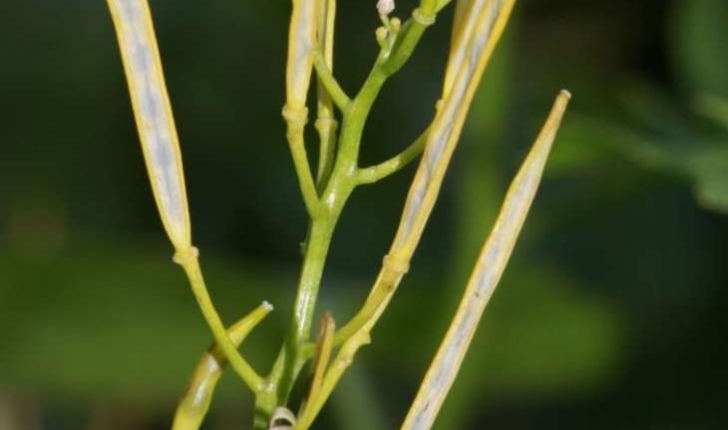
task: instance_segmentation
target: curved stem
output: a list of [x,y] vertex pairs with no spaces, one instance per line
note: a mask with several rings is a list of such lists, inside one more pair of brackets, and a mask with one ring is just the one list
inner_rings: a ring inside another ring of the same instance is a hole
[[357,180],[359,184],[369,184],[374,183],[402,169],[419,156],[423,152],[427,138],[427,130],[422,134],[409,146],[399,154],[379,164],[367,168],[363,168],[358,171]]
[[351,104],[351,100],[339,84],[333,75],[329,66],[327,65],[323,55],[320,50],[316,50],[313,55],[314,61],[314,66],[318,77],[321,83],[331,97],[333,101],[342,112],[346,112]]
[[231,366],[251,390],[256,392],[263,388],[263,380],[240,354],[228,336],[226,329],[210,298],[200,267],[196,248],[193,249],[181,258],[178,253],[176,261],[181,265],[188,277],[192,290],[205,319],[211,330],[217,344],[224,354]]
[[315,217],[320,207],[320,201],[312,173],[305,147],[304,136],[304,129],[307,122],[308,111],[306,108],[300,109],[296,109],[285,105],[282,114],[287,124],[287,138],[292,156],[302,195],[307,211],[310,217]]

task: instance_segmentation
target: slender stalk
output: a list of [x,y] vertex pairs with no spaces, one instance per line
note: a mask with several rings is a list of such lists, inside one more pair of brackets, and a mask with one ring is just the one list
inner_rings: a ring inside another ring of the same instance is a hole
[[415,159],[423,152],[427,138],[427,131],[426,131],[416,139],[413,143],[400,153],[393,157],[377,165],[366,168],[359,169],[357,176],[357,182],[360,184],[369,184],[377,182],[382,179],[395,173],[406,166]]
[[184,255],[177,254],[175,258],[176,262],[181,265],[188,277],[192,290],[205,319],[210,327],[218,346],[224,353],[233,369],[254,392],[263,388],[264,381],[238,352],[236,347],[229,338],[225,327],[210,298],[200,267],[196,249],[192,248],[191,252]]
[[331,241],[335,220],[325,219],[321,221],[314,220],[310,231],[309,242],[306,246],[306,257],[301,276],[295,301],[293,332],[296,339],[302,343],[309,340],[311,328],[313,321],[315,306],[323,270]]
[[[319,134],[319,156],[317,174],[317,187],[319,191],[324,189],[330,177],[336,151],[338,121],[335,118],[334,108],[331,94],[333,90],[327,89],[320,76],[323,73],[319,71],[317,84],[318,110],[318,117],[315,123],[315,127]],[[318,0],[317,7],[317,17],[318,21],[317,30],[318,44],[322,52],[315,51],[314,56],[315,63],[317,52],[321,55],[319,59],[331,75],[333,68],[333,56],[336,9],[337,5],[336,0]]]
[[314,65],[319,81],[323,87],[331,97],[333,101],[342,112],[346,112],[348,110],[351,100],[334,77],[330,68],[321,52],[317,50],[314,53]]
[[394,44],[382,66],[383,71],[389,76],[395,73],[408,61],[422,37],[427,27],[434,24],[437,12],[437,0],[421,0],[419,7],[413,11],[412,17],[403,27],[401,31],[401,36],[396,39]]
[[307,122],[307,118],[308,112],[307,108],[297,109],[286,106],[282,112],[287,124],[287,138],[294,163],[303,199],[308,213],[310,217],[315,217],[320,208],[320,202],[305,147],[304,136],[304,129]]
[[257,393],[256,402],[256,412],[255,429],[265,429],[272,413],[275,408],[284,404],[307,358],[302,352],[305,347],[309,342],[310,334],[319,287],[335,224],[337,219],[329,216],[325,216],[313,220],[304,257],[304,261],[294,304],[294,310],[291,328],[284,344],[265,383]]

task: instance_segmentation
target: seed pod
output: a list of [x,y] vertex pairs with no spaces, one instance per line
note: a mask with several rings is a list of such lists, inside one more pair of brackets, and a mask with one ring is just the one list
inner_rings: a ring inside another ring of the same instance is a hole
[[289,35],[288,59],[286,76],[287,84],[287,100],[286,105],[288,109],[297,111],[305,109],[307,96],[313,67],[313,51],[316,41],[316,27],[317,9],[316,0],[293,0],[293,7]]
[[438,413],[459,370],[484,310],[492,295],[504,271],[539,185],[543,170],[570,96],[568,92],[562,91],[557,100],[545,125],[518,173],[512,183],[491,233],[482,250],[456,314],[420,388],[401,430],[429,430],[433,424]]
[[140,140],[142,145],[145,161],[157,206],[165,229],[172,243],[177,251],[187,252],[191,247],[191,231],[182,162],[177,132],[168,95],[150,10],[146,0],[107,0],[115,28],[123,62]]
[[[396,237],[390,251],[390,257],[397,260],[408,261],[417,245],[436,200],[452,155],[459,139],[462,128],[474,95],[486,67],[509,19],[515,0],[471,0],[469,3],[471,15],[462,16],[460,11],[460,26],[465,25],[464,20],[472,21],[472,32],[467,34],[460,30],[446,73],[450,83],[446,82],[438,112],[430,128],[425,151],[410,189]],[[462,50],[462,58],[458,59],[452,56]]]

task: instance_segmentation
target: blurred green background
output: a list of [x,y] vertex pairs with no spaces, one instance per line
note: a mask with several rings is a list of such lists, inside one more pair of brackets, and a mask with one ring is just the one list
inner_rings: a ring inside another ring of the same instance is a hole
[[[317,428],[368,430],[397,428],[445,329],[508,184],[560,88],[568,88],[575,96],[521,239],[436,428],[441,429],[727,429],[724,403],[728,382],[727,315],[728,281],[728,0],[521,0],[492,67],[488,70],[437,207],[400,292],[321,417]],[[0,4],[0,384],[0,430],[167,430],[178,395],[210,337],[163,233],[148,186],[110,18],[103,0],[3,0]],[[280,120],[289,2],[240,0],[151,0],[184,153],[194,231],[215,301],[229,323],[265,299],[276,305],[276,311],[242,348],[259,370],[266,373],[288,320],[306,222]],[[339,225],[323,286],[320,310],[328,309],[343,323],[363,300],[391,240],[413,168],[355,194]],[[363,161],[366,165],[397,153],[428,124],[440,88],[452,10],[446,11],[428,33],[408,66],[386,86],[365,133]],[[376,54],[374,0],[340,1],[335,66],[345,90],[356,91]],[[247,429],[251,420],[251,397],[233,375],[225,374],[206,430]],[[398,0],[400,17],[414,6],[414,0]]]

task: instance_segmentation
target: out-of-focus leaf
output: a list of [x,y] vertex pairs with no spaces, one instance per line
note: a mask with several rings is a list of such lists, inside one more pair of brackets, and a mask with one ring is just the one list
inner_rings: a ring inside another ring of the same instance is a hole
[[[687,127],[682,134],[661,135],[659,129],[639,132],[618,123],[607,120],[596,119],[576,114],[571,125],[565,124],[564,134],[581,141],[613,150],[629,159],[640,167],[672,176],[684,181],[691,187],[699,204],[709,210],[728,213],[728,134],[705,137],[695,132],[691,133]],[[575,137],[573,133],[582,134],[581,138]]]
[[673,32],[671,45],[674,49],[672,54],[677,71],[684,79],[689,93],[711,93],[728,97],[728,50],[725,45],[728,38],[728,3],[724,0],[680,0],[676,2],[673,17]]

